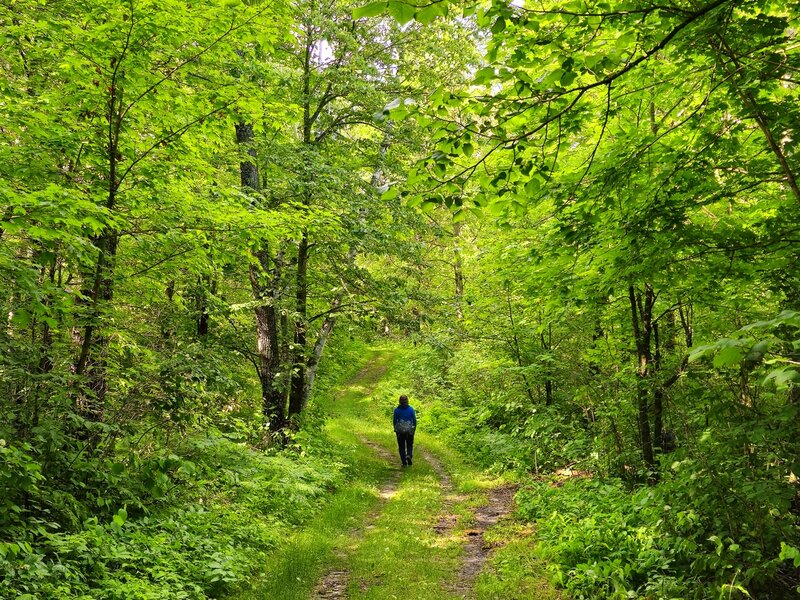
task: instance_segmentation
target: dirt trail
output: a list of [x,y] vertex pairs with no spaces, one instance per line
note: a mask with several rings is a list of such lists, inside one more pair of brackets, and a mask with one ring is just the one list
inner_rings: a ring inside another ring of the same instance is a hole
[[[513,497],[517,490],[517,486],[502,486],[488,491],[489,499],[487,504],[475,510],[473,527],[464,532],[464,551],[460,567],[454,582],[446,587],[447,591],[460,598],[472,598],[474,583],[494,548],[484,541],[484,532],[513,510]],[[344,562],[348,554],[361,543],[366,531],[373,529],[386,504],[396,493],[402,471],[395,454],[385,447],[359,434],[360,441],[393,467],[389,477],[380,485],[378,506],[369,514],[361,526],[352,531],[348,546],[340,551],[339,558]],[[447,536],[457,527],[459,518],[453,511],[454,505],[465,500],[467,496],[457,492],[451,478],[440,461],[424,448],[418,451],[437,475],[442,489],[442,502],[441,517],[433,529],[439,536]],[[349,569],[330,570],[319,582],[310,597],[314,600],[334,600],[347,598],[346,592],[350,577]],[[360,385],[362,394],[370,395],[387,369],[386,363],[378,362],[367,365],[352,379],[351,384]]]
[[[380,500],[378,507],[369,514],[362,526],[352,531],[350,538],[350,547],[356,547],[363,537],[366,530],[373,529],[375,520],[380,516],[384,504],[392,498],[396,493],[401,472],[400,468],[393,468],[389,478],[381,484],[378,495]],[[330,570],[320,581],[312,593],[311,598],[315,600],[332,599],[342,599],[347,597],[346,590],[349,579],[349,571],[346,569]],[[391,463],[394,457],[386,448],[369,440],[363,436],[359,436],[360,441],[371,449],[384,460]],[[346,558],[346,550],[343,550],[338,558]]]
[[454,583],[448,589],[462,598],[472,598],[473,586],[476,579],[483,569],[495,546],[485,543],[484,535],[487,529],[497,524],[499,520],[511,513],[513,509],[513,499],[518,487],[513,485],[507,485],[488,490],[489,500],[487,504],[478,508],[474,513],[475,521],[474,526],[465,532],[466,538],[462,563]]
[[[475,521],[474,526],[465,532],[465,546],[460,569],[454,583],[446,589],[463,598],[471,597],[474,581],[480,573],[494,548],[484,542],[484,534],[486,530],[497,524],[499,520],[511,513],[513,509],[513,498],[518,488],[517,486],[502,486],[488,490],[489,499],[487,504],[476,509],[474,515]],[[438,524],[434,528],[438,534],[445,535],[454,529],[459,519],[451,510],[454,504],[464,499],[464,496],[456,493],[450,477],[437,459],[427,451],[422,451],[423,456],[440,478],[444,496],[442,516]]]
[[[326,600],[346,598],[346,590],[349,578],[349,571],[345,569],[338,569],[330,571],[324,575],[311,594],[312,600]],[[395,495],[400,475],[400,469],[393,469],[388,479],[382,483],[378,493],[380,501],[379,506],[370,513],[362,526],[353,530],[350,537],[350,548],[356,546],[362,539],[365,531],[374,527],[373,523],[379,516],[383,505]],[[388,369],[388,362],[378,360],[367,364],[352,378],[348,387],[359,386],[361,395],[370,396]],[[384,460],[391,463],[393,458],[390,452],[382,446],[371,441],[359,434],[360,441],[369,447]],[[339,559],[346,559],[346,548],[339,553]],[[338,395],[336,399],[341,399],[347,391],[343,390]]]
[[356,373],[352,378],[347,388],[341,390],[334,400],[338,400],[350,390],[354,387],[360,387],[359,392],[366,397],[372,394],[389,367],[388,363],[382,360],[369,363]]
[[452,508],[454,504],[464,499],[464,496],[457,494],[453,485],[452,480],[438,459],[424,449],[421,453],[439,478],[441,484],[443,497],[442,514],[438,523],[433,527],[437,534],[444,536],[454,529],[458,521],[458,516],[452,513]]

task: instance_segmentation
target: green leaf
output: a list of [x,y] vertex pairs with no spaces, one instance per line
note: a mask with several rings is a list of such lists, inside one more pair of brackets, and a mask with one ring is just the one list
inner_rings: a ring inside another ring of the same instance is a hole
[[393,0],[388,2],[388,10],[390,15],[401,24],[405,24],[414,19],[416,8],[404,2]]
[[576,79],[577,75],[574,71],[567,71],[561,78],[561,85],[565,87],[569,87]]
[[16,325],[20,327],[26,327],[30,324],[31,320],[31,315],[27,310],[21,309],[14,313],[11,320]]
[[113,517],[113,523],[119,527],[123,525],[127,519],[128,513],[124,508],[120,508],[117,512]]
[[543,82],[545,85],[549,85],[560,84],[562,78],[565,74],[565,72],[562,68],[558,68],[546,76]]
[[424,201],[420,206],[421,210],[426,213],[430,213],[434,211],[439,205],[439,203],[434,201]]
[[773,381],[778,389],[785,389],[792,383],[800,382],[800,372],[795,369],[795,368],[787,366],[772,371],[765,377],[764,382]]
[[800,549],[789,545],[784,542],[781,542],[781,551],[779,557],[780,560],[793,560],[793,566],[796,568],[800,567]]
[[492,67],[485,67],[479,70],[478,70],[474,77],[473,84],[478,85],[486,84],[495,78],[495,69]]
[[406,204],[409,208],[413,208],[421,205],[424,199],[422,195],[415,195],[407,198]]
[[708,357],[713,351],[715,347],[714,345],[704,345],[696,347],[690,351],[688,361],[692,363],[698,360]]
[[396,187],[392,187],[382,194],[381,199],[384,200],[390,200],[396,198],[399,194],[399,189]]
[[353,18],[356,19],[378,16],[384,12],[388,6],[388,2],[375,2],[353,9]]
[[491,33],[496,35],[504,31],[506,27],[506,22],[504,16],[499,16],[491,27]]
[[415,20],[422,24],[428,24],[434,21],[438,16],[445,16],[447,5],[439,4],[434,4],[420,8],[416,13]]
[[526,195],[531,196],[535,196],[539,192],[541,188],[541,184],[537,178],[532,178],[525,183],[524,188]]
[[738,364],[744,356],[744,352],[742,348],[734,346],[727,346],[719,350],[720,351],[714,356],[713,365],[715,368],[728,367]]

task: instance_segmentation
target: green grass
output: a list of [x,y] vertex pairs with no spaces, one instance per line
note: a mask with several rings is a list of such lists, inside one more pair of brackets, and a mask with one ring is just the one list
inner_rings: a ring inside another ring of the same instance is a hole
[[[352,556],[348,598],[412,598],[423,600],[461,597],[447,591],[459,571],[464,529],[473,526],[473,510],[489,501],[486,490],[511,482],[506,477],[489,474],[466,461],[461,454],[425,428],[426,398],[411,399],[419,415],[414,467],[404,473],[398,492]],[[475,584],[474,595],[479,600],[521,599],[560,600],[565,597],[549,583],[544,563],[534,556],[535,535],[520,522],[510,518],[486,533],[485,540],[500,547],[490,557]],[[397,396],[411,388],[401,352],[372,394],[372,399],[360,403],[361,428],[366,437],[394,449],[394,438],[388,425]],[[446,536],[440,537],[432,529],[440,519],[443,499],[441,485],[431,467],[421,460],[423,448],[429,451],[445,468],[460,499],[449,507],[449,512],[458,516],[458,526]]]
[[432,527],[438,522],[442,501],[439,481],[429,466],[419,460],[415,460],[414,466],[405,471],[396,494],[386,506],[350,559],[350,579],[348,589],[348,598],[390,599],[411,597],[421,600],[448,598],[453,597],[442,590],[441,585],[458,567],[460,544],[453,537],[438,537]]
[[[443,500],[442,488],[438,476],[425,461],[420,450],[424,447],[430,449],[428,435],[417,436],[414,465],[401,473],[395,493],[369,525],[359,543],[350,551],[347,562],[349,572],[347,594],[350,599],[366,598],[383,599],[412,597],[421,600],[455,597],[443,591],[442,585],[458,567],[458,560],[461,549],[460,541],[454,537],[438,536],[433,528],[439,521]],[[400,469],[391,424],[391,415],[399,395],[405,391],[397,375],[398,361],[392,361],[378,385],[367,396],[355,397],[345,393],[338,402],[346,404],[339,413],[346,415],[342,420],[347,428],[374,443],[381,444],[393,458],[393,469]]]
[[332,500],[308,526],[296,534],[270,559],[266,569],[256,581],[253,588],[235,597],[242,600],[273,599],[297,600],[307,598],[323,574],[337,563],[336,549],[344,547],[350,542],[352,531],[378,502],[378,488],[366,482],[370,475],[378,475],[386,469],[383,464],[364,455],[359,463],[363,468],[373,463],[365,478],[353,482],[335,494]]

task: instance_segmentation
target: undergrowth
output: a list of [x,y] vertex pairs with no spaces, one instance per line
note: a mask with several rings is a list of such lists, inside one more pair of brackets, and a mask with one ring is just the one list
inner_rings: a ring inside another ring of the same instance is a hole
[[[204,423],[168,437],[154,437],[144,428],[116,435],[115,443],[107,445],[103,453],[78,453],[57,472],[46,462],[54,459],[40,449],[46,443],[12,445],[0,438],[0,478],[4,491],[0,500],[0,597],[26,600],[57,598],[128,600],[197,599],[219,597],[248,583],[253,573],[263,569],[266,558],[283,544],[291,533],[319,513],[334,492],[353,476],[347,448],[330,442],[322,430],[323,420],[319,412],[311,411],[304,430],[293,437],[284,449],[262,446],[258,422],[237,411],[218,418],[218,427]],[[337,383],[353,375],[368,356],[364,346],[355,342],[339,349],[321,369],[318,394],[323,398]]]

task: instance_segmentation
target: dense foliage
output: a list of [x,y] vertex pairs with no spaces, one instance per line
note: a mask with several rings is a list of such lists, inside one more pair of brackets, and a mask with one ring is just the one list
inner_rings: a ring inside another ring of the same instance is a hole
[[[374,305],[381,286],[357,260],[389,252],[394,222],[419,220],[399,205],[378,202],[379,190],[398,168],[399,159],[385,157],[390,145],[401,158],[418,147],[413,126],[380,124],[372,118],[406,86],[412,96],[433,81],[458,80],[471,43],[465,26],[401,27],[392,19],[354,20],[349,3],[131,2],[15,2],[0,5],[0,300],[4,316],[0,344],[0,596],[142,598],[217,596],[247,578],[289,526],[302,522],[345,477],[346,465],[326,446],[308,402],[328,338],[340,319],[349,327],[376,321]],[[436,59],[436,69],[420,69],[420,56]],[[333,361],[359,361],[339,351]]]
[[519,495],[520,514],[537,522],[539,549],[556,581],[577,598],[790,598],[800,589],[800,189],[798,185],[798,3],[766,0],[648,1],[327,2],[22,2],[0,4],[0,285],[4,323],[0,333],[0,594],[14,596],[136,598],[219,596],[244,581],[291,526],[302,523],[349,474],[345,459],[327,442],[312,398],[318,367],[358,364],[352,339],[386,334],[416,345],[404,365],[429,422],[466,455],[488,468],[517,471],[530,481]]

